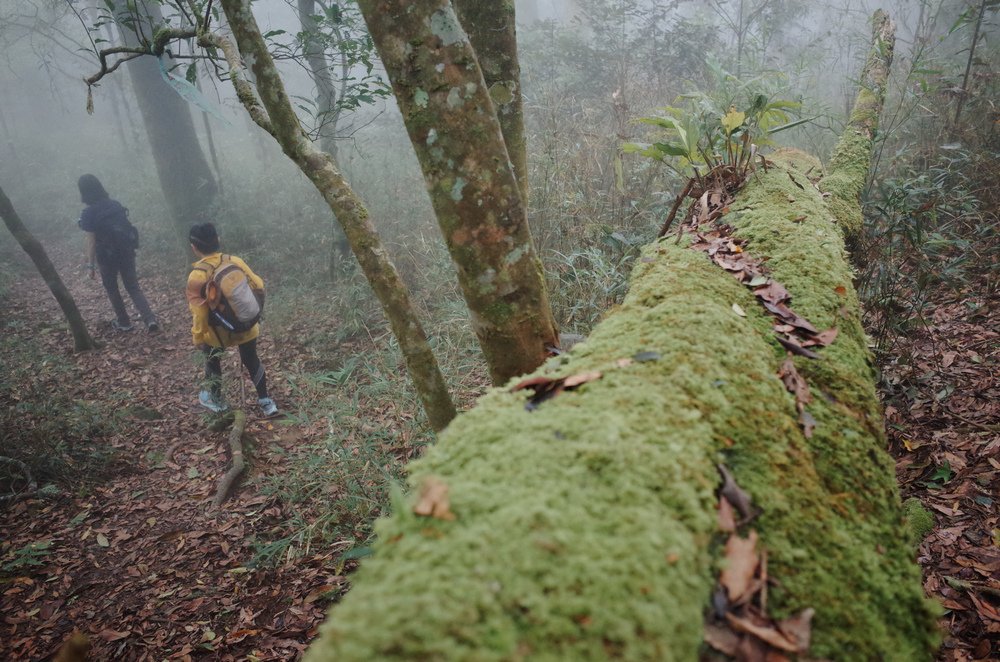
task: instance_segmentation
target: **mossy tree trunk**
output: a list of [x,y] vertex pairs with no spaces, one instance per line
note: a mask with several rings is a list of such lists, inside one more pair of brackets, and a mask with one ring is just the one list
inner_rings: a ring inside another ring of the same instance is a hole
[[[374,557],[364,562],[345,601],[333,608],[306,660],[449,659],[697,660],[703,652],[704,621],[723,561],[716,490],[720,482],[717,463],[725,463],[758,512],[752,522],[768,555],[769,609],[776,619],[813,608],[811,659],[929,661],[936,641],[935,608],[924,596],[903,518],[891,459],[884,451],[885,437],[865,335],[836,207],[807,178],[822,166],[808,155],[785,151],[749,180],[720,222],[731,225],[749,253],[767,261],[771,277],[791,291],[796,312],[820,329],[837,328],[839,333],[818,359],[791,357],[812,398],[804,407],[817,425],[808,436],[801,427],[798,404],[777,373],[790,356],[773,333],[774,320],[750,290],[683,240],[663,239],[644,248],[624,302],[567,355],[552,360],[534,376],[556,378],[598,372],[601,376],[527,409],[525,391],[495,390],[453,423],[427,455],[409,466],[410,484],[420,496],[395,498],[392,517],[379,523]],[[871,154],[863,151],[847,171],[864,181]],[[423,500],[437,493],[431,518]]]
[[477,0],[454,0],[453,4],[461,22],[467,33],[479,64],[497,115],[506,147],[521,191],[522,200],[526,208],[529,203],[529,186],[527,174],[526,142],[523,118],[523,108],[516,34],[515,7],[513,0],[496,0],[492,2],[481,2]]
[[[402,279],[381,243],[362,200],[356,195],[337,168],[331,156],[318,148],[306,135],[297,118],[252,12],[249,0],[222,0],[222,6],[236,41],[238,54],[229,42],[210,34],[201,34],[201,45],[221,47],[231,68],[231,76],[238,96],[256,123],[267,130],[281,146],[285,154],[297,165],[321,193],[342,227],[367,279],[378,297],[400,347],[411,378],[430,422],[435,431],[443,429],[455,415],[455,410],[442,375]],[[241,59],[252,63],[259,99],[243,73]]]
[[472,316],[472,323],[495,384],[537,368],[547,356],[547,347],[558,344],[557,331],[548,300],[542,269],[528,227],[525,207],[490,94],[471,45],[449,0],[360,0],[359,5],[390,80],[424,176],[438,221],[457,270],[462,292]]
[[849,243],[853,243],[862,227],[863,219],[859,201],[865,186],[880,115],[884,103],[889,72],[894,50],[894,27],[886,13],[880,10],[873,15],[873,46],[869,53],[861,75],[858,93],[847,127],[838,142],[829,163],[828,172],[819,183],[819,188],[830,196],[828,202],[847,238]]
[[0,188],[0,215],[8,229],[22,248],[30,257],[64,313],[74,339],[74,351],[84,351],[97,348],[97,344],[90,335],[83,319],[72,297],[41,244],[23,223],[6,194]]

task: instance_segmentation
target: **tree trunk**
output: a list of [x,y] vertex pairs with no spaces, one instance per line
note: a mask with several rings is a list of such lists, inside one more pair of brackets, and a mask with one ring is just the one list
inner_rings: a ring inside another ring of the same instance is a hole
[[337,155],[335,142],[338,114],[335,109],[337,98],[336,87],[330,74],[329,63],[326,57],[325,47],[313,18],[315,7],[315,0],[298,0],[297,5],[299,21],[303,32],[303,51],[310,75],[316,87],[317,117],[320,123],[319,134],[319,147],[336,159]]
[[[237,42],[239,53],[225,52],[237,94],[255,121],[268,130],[291,160],[295,162],[321,193],[342,227],[363,271],[380,301],[398,342],[412,380],[433,428],[441,431],[455,415],[455,410],[442,375],[408,295],[406,287],[382,245],[362,201],[354,192],[338,170],[330,155],[318,149],[304,133],[286,94],[283,84],[257,25],[247,0],[222,0],[222,6]],[[249,85],[243,77],[239,56],[253,62],[261,108]],[[208,41],[202,45],[222,45],[219,41]]]
[[[216,184],[197,137],[188,104],[163,80],[156,58],[142,57],[131,60],[126,64],[144,123],[162,189],[178,230],[186,237],[191,224],[210,219],[210,206],[217,191]],[[116,14],[124,44],[130,47],[139,47],[141,43],[137,30],[141,30],[146,41],[150,40],[155,29],[163,23],[159,3],[139,1],[136,10],[130,10],[123,1]]]
[[[888,455],[865,335],[837,216],[806,176],[820,164],[808,155],[785,151],[750,179],[719,223],[731,224],[749,254],[768,261],[769,276],[794,294],[795,310],[820,328],[840,331],[818,360],[789,355],[772,330],[776,319],[762,308],[753,292],[685,241],[661,240],[647,246],[635,267],[628,297],[572,352],[538,371],[532,381],[576,376],[582,385],[527,406],[528,391],[494,390],[457,420],[408,472],[416,497],[395,502],[391,519],[380,523],[374,557],[364,562],[347,597],[333,609],[306,661],[389,659],[617,659],[685,661],[703,659],[706,614],[730,609],[716,579],[733,561],[722,544],[718,464],[722,462],[751,500],[750,522],[767,554],[768,610],[776,619],[814,608],[809,659],[929,661],[937,638],[934,621],[938,609],[925,599],[904,522],[892,462]],[[805,390],[793,396],[778,374],[793,364]],[[863,182],[870,155],[864,151],[849,170]]]
[[486,86],[494,105],[510,160],[520,188],[523,202],[526,208],[530,202],[527,169],[526,143],[523,119],[523,107],[517,46],[514,0],[500,0],[485,3],[477,0],[454,0],[455,9],[468,35],[483,75]]
[[[319,122],[319,147],[336,161],[337,157],[336,136],[340,112],[336,109],[337,93],[326,56],[325,47],[317,32],[317,27],[313,18],[315,7],[315,0],[298,0],[298,14],[303,33],[303,50],[312,80],[316,86],[317,117]],[[333,223],[329,270],[331,279],[335,279],[338,263],[349,255],[349,245],[338,222]]]
[[557,331],[549,304],[542,268],[531,238],[519,186],[513,171],[494,108],[473,50],[448,0],[362,0],[359,5],[388,73],[412,143],[418,156],[440,227],[457,270],[462,291],[494,382],[499,383],[534,369],[546,359],[548,346],[557,345]]
[[884,103],[889,71],[894,51],[894,27],[886,13],[880,10],[873,15],[873,46],[870,50],[860,80],[860,86],[848,125],[838,142],[829,163],[828,172],[819,183],[820,190],[829,195],[828,203],[849,243],[853,243],[862,229],[863,221],[862,211],[858,203],[865,186],[880,114]]
[[975,53],[980,34],[983,19],[987,4],[987,0],[982,0],[976,23],[974,27],[973,36],[969,49],[969,53],[963,79],[962,87],[958,100],[952,127],[953,134],[957,130],[959,122],[964,104],[969,93],[969,80],[973,63],[975,59]]
[[65,286],[42,246],[24,224],[18,215],[4,192],[0,188],[0,216],[11,233],[33,262],[55,298],[65,315],[74,339],[74,351],[83,351],[95,349],[99,346],[89,334],[84,321],[71,295]]

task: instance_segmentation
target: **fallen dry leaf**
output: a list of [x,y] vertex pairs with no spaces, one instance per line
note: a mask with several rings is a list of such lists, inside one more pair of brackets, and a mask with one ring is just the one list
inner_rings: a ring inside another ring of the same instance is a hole
[[735,655],[740,642],[740,636],[735,633],[731,629],[711,624],[705,624],[703,637],[705,642],[714,649],[731,656]]
[[450,510],[450,503],[448,494],[449,488],[442,480],[432,477],[426,478],[421,486],[419,500],[412,510],[416,515],[448,521],[454,520],[455,516]]
[[566,378],[563,382],[564,389],[569,390],[581,385],[602,378],[602,372],[594,370],[570,376]]
[[730,533],[736,531],[736,524],[732,504],[723,496],[721,495],[718,506],[718,519],[719,529],[724,532]]
[[774,305],[778,305],[790,300],[791,296],[785,287],[781,284],[773,280],[762,286],[754,288],[753,292],[755,296]]
[[813,416],[806,410],[802,409],[800,413],[799,422],[802,427],[804,435],[807,439],[811,438],[817,425],[817,422]]
[[720,496],[725,498],[739,511],[742,518],[748,519],[753,515],[752,500],[750,494],[741,488],[737,483],[734,478],[725,465],[721,464],[717,464],[717,469],[723,479],[723,484],[719,489]]
[[778,622],[777,627],[790,641],[795,642],[798,648],[796,652],[804,652],[808,650],[811,642],[811,621],[816,611],[811,608],[806,608],[796,615]]
[[812,396],[808,385],[803,377],[798,372],[792,358],[788,357],[780,366],[778,374],[788,391],[794,395],[796,400],[797,405],[804,405],[812,402]]
[[554,378],[542,376],[531,377],[520,382],[511,388],[511,392],[527,389],[535,391],[524,407],[529,411],[533,411],[543,402],[556,396],[565,390],[572,390],[583,384],[599,379],[602,375],[601,371],[592,370],[562,378]]
[[781,650],[792,653],[805,652],[799,648],[798,642],[793,641],[773,626],[769,625],[759,625],[748,619],[737,616],[731,613],[726,613],[726,619],[734,629],[750,634],[772,646]]
[[118,631],[108,628],[100,631],[97,636],[104,640],[109,642],[119,640],[126,638],[131,634],[127,631]]
[[805,348],[790,336],[783,336],[779,335],[775,337],[783,347],[794,354],[817,360],[821,358],[821,356],[810,350]]
[[730,535],[726,542],[724,554],[726,564],[720,575],[720,584],[724,587],[731,602],[738,602],[750,588],[760,560],[756,548],[758,540],[758,536],[755,530],[751,530],[746,540],[735,533]]

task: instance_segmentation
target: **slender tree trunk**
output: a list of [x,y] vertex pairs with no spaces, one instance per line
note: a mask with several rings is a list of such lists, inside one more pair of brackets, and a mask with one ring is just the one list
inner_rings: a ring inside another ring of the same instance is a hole
[[529,186],[527,170],[526,142],[523,115],[523,106],[517,45],[514,0],[497,0],[490,2],[482,2],[478,0],[453,0],[454,7],[467,33],[483,74],[484,80],[495,108],[510,160],[521,191],[522,200],[527,208],[529,201]]
[[[354,192],[338,170],[330,155],[317,148],[304,133],[293,109],[247,0],[221,0],[239,49],[238,55],[226,42],[206,35],[202,44],[222,47],[231,68],[231,76],[239,98],[255,121],[272,135],[286,154],[316,186],[341,224],[364,273],[380,301],[400,347],[411,378],[433,428],[441,431],[455,415],[455,409],[423,329],[410,301],[406,287],[382,245],[362,201]],[[239,56],[252,64],[259,92],[259,101],[243,74]]]
[[[156,58],[142,56],[126,63],[153,155],[162,190],[179,232],[185,236],[192,223],[209,219],[211,204],[217,191],[217,187],[197,137],[188,104],[163,80]],[[144,38],[149,41],[153,32],[164,21],[158,3],[140,0],[133,12],[125,2],[119,3],[116,14],[124,44],[136,48],[142,44],[135,30],[141,30]]]
[[520,187],[513,171],[494,107],[473,50],[449,0],[360,0],[359,5],[391,82],[416,154],[421,165],[438,221],[458,272],[459,281],[494,382],[499,383],[534,369],[547,358],[547,347],[558,344],[556,327],[550,308],[541,265],[529,231]]
[[[202,111],[201,116],[203,123],[205,135],[207,141],[212,164],[215,174],[219,195],[224,194],[224,188],[222,174],[217,152],[215,145],[211,121],[207,112]],[[199,70],[195,79],[196,87],[200,93],[202,89],[201,80],[201,71]]]
[[316,87],[317,116],[320,122],[319,135],[319,147],[336,159],[337,155],[335,138],[339,113],[335,112],[337,97],[336,87],[330,73],[330,66],[326,56],[325,47],[314,20],[315,0],[298,0],[297,5],[299,19],[303,34],[303,51],[310,75]]
[[[336,108],[337,90],[330,72],[330,65],[326,55],[324,43],[317,31],[317,27],[313,17],[315,9],[315,0],[298,0],[298,14],[304,37],[303,42],[304,53],[311,77],[316,87],[317,116],[319,123],[319,147],[337,161],[337,147],[336,140],[340,111]],[[331,279],[335,279],[338,265],[349,253],[349,244],[339,224],[335,221],[332,226],[332,240],[329,269]]]
[[969,54],[963,80],[961,93],[958,99],[953,125],[953,131],[957,130],[961,114],[968,92],[968,85],[972,66],[977,45],[979,39],[982,22],[987,4],[987,0],[982,0],[974,30],[973,37],[969,50]]
[[[775,338],[774,319],[752,290],[686,242],[654,242],[643,251],[626,298],[558,367],[548,366],[525,381],[542,391],[564,377],[562,392],[550,387],[547,400],[524,390],[493,389],[449,428],[434,447],[407,469],[413,496],[395,507],[347,597],[335,607],[306,657],[307,662],[433,659],[698,660],[707,656],[706,617],[735,610],[719,569],[769,585],[765,609],[774,619],[816,611],[798,659],[930,661],[936,641],[936,608],[924,597],[890,459],[884,451],[884,432],[864,328],[837,218],[807,178],[819,161],[797,151],[772,155],[773,167],[756,172],[720,223],[731,224],[746,253],[767,262],[770,278],[789,287],[796,310],[820,329],[839,329],[818,360],[788,354]],[[743,629],[727,632],[741,647],[736,659],[790,659]],[[760,573],[747,550],[722,541],[751,537],[747,528],[759,532]],[[733,503],[748,508],[739,534],[721,506]],[[855,178],[865,181],[868,152],[851,165]]]
[[72,297],[46,253],[43,247],[23,223],[6,194],[0,188],[0,215],[8,229],[22,248],[30,257],[64,313],[74,339],[74,351],[84,351],[98,348],[98,345],[89,334],[84,321]]

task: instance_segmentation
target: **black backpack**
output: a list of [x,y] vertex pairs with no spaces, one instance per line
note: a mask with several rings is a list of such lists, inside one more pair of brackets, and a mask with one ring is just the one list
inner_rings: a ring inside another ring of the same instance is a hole
[[128,208],[122,208],[125,213],[119,214],[115,214],[108,225],[108,237],[111,245],[120,250],[135,250],[139,248],[139,236],[137,228],[131,223],[128,217],[129,213]]

